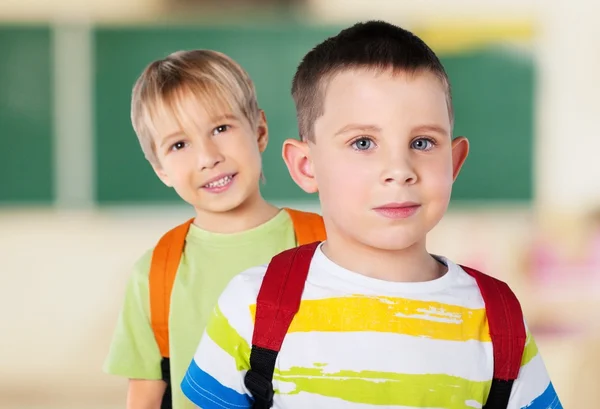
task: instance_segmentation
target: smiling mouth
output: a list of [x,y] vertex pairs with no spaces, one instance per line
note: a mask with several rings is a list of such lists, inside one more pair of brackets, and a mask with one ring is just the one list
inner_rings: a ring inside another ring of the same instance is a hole
[[214,188],[223,187],[229,184],[233,179],[234,175],[227,175],[229,176],[225,176],[218,180],[209,183],[203,186],[205,188],[210,188],[208,189]]

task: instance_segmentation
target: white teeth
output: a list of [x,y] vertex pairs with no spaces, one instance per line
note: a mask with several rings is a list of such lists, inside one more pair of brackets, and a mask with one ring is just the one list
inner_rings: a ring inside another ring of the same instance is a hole
[[209,188],[222,187],[228,184],[232,179],[232,177],[230,176],[226,176],[216,181],[207,184],[203,187]]

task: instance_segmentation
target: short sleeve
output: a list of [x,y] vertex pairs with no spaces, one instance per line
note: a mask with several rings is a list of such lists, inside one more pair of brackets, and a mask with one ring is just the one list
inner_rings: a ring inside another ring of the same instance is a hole
[[122,309],[120,313],[108,355],[104,365],[104,371],[110,374],[126,377],[130,379],[140,379],[157,380],[161,379],[161,362],[162,358],[154,336],[150,321],[149,292],[148,278],[152,253],[150,250],[136,263],[127,285]]
[[509,402],[507,409],[563,409],[562,405],[555,390],[545,366],[532,334],[528,330],[526,343],[523,355],[519,374],[513,385]]

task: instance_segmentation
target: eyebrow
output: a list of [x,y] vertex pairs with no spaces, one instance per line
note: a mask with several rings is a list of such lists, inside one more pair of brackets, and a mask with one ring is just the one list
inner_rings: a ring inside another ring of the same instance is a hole
[[350,131],[356,131],[356,130],[364,132],[381,132],[381,128],[375,125],[363,124],[348,124],[337,131],[333,136],[337,136],[346,133]]
[[[375,125],[361,124],[348,124],[336,132],[334,136],[340,135],[350,131],[373,132],[377,133],[381,132],[381,128]],[[412,132],[419,133],[436,133],[444,135],[449,135],[450,131],[440,125],[431,125],[424,125],[416,127]]]
[[[235,115],[231,114],[224,114],[226,115],[221,115],[211,118],[210,121],[211,126],[218,124],[220,122],[225,120],[238,121],[238,119]],[[181,129],[173,132],[162,138],[160,146],[164,146],[167,142],[176,137],[181,137],[184,133]]]
[[431,132],[440,134],[445,135],[449,135],[450,131],[447,129],[441,126],[435,125],[422,125],[424,126],[419,126],[414,129],[413,132],[418,133],[431,133]]
[[210,120],[211,124],[215,124],[216,123],[225,120],[232,120],[237,121],[238,119],[238,117],[232,114],[223,114],[225,115],[221,115],[214,117],[213,116]]
[[160,144],[160,147],[162,147],[176,137],[182,136],[183,132],[178,130],[178,131],[173,132],[162,138],[162,140]]

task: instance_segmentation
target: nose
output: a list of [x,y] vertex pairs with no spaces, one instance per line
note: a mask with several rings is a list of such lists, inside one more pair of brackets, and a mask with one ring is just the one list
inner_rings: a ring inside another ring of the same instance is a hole
[[216,143],[211,139],[205,139],[198,145],[197,152],[197,166],[199,170],[210,169],[214,168],[220,163],[224,161],[225,159]]
[[410,157],[410,153],[390,152],[387,156],[381,176],[381,180],[385,185],[390,184],[411,185],[417,182],[417,174]]

